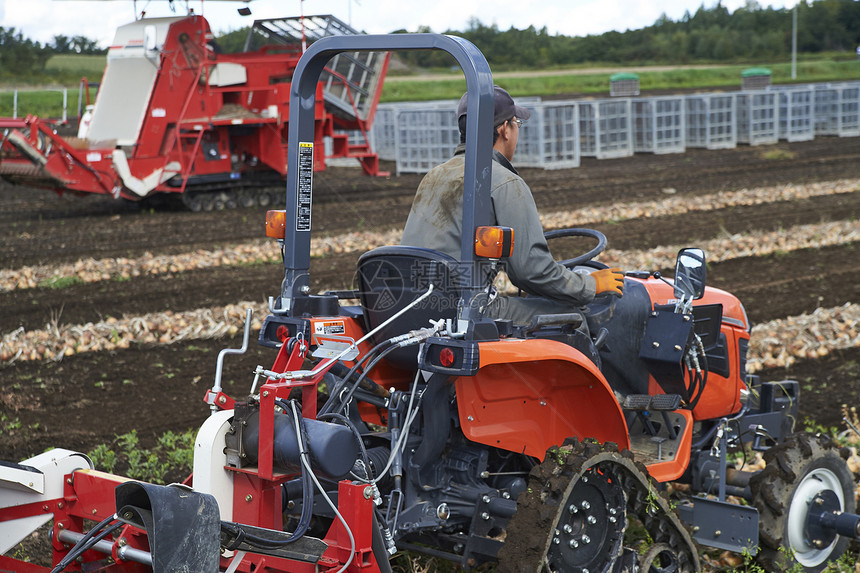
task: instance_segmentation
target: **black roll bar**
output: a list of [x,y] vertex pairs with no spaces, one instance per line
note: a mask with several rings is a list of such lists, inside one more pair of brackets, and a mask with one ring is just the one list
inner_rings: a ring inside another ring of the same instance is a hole
[[309,280],[313,153],[316,87],[325,65],[334,55],[346,51],[387,51],[432,49],[445,51],[454,57],[464,72],[470,98],[468,103],[463,210],[463,239],[461,247],[463,285],[475,285],[462,295],[468,301],[478,287],[475,280],[474,231],[477,226],[489,224],[492,147],[492,129],[494,100],[492,75],[484,55],[470,42],[462,38],[437,34],[382,35],[333,36],[322,38],[311,45],[298,62],[291,82],[288,139],[285,246],[284,253],[285,276],[281,289],[281,307],[273,310],[291,315],[301,312],[305,305],[296,303],[309,297]]

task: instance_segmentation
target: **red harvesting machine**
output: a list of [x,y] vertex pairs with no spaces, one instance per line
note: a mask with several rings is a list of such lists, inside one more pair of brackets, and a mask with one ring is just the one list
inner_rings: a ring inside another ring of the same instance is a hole
[[[290,83],[305,43],[312,43],[322,37],[359,34],[345,23],[330,15],[257,20],[252,27],[243,53],[221,54],[207,21],[201,16],[142,19],[118,28],[107,58],[107,64],[93,109],[83,117],[77,138],[58,135],[51,124],[35,116],[0,119],[0,177],[12,182],[82,195],[96,193],[137,201],[157,194],[179,193],[187,207],[194,211],[269,204],[282,201],[286,170]],[[387,52],[352,52],[336,54],[326,65],[317,88],[313,170],[324,170],[329,158],[356,158],[367,175],[379,175],[378,159],[367,140],[389,61]]]

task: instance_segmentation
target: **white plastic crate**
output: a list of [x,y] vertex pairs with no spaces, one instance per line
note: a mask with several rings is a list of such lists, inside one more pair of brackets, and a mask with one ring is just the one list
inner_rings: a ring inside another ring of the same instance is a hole
[[860,83],[844,84],[840,89],[841,91],[841,129],[839,135],[842,137],[853,137],[860,136]]
[[686,141],[687,147],[703,147],[709,149],[717,149],[734,148],[737,142],[735,118],[735,98],[729,94],[697,94],[687,96],[685,101]]
[[577,103],[579,123],[579,143],[581,156],[589,156],[594,157],[597,153],[597,111],[596,102],[592,101],[580,101]]
[[809,87],[801,87],[801,88],[778,90],[779,102],[778,118],[779,122],[779,138],[791,142],[806,141],[814,139],[813,89]]
[[631,103],[631,99],[615,99],[613,100],[605,100],[598,102],[597,141],[597,158],[602,159],[633,156],[633,143]]
[[578,112],[576,102],[570,101],[527,103],[523,105],[533,114],[521,129],[513,164],[519,167],[538,167],[546,169],[574,168],[580,166]]
[[814,127],[815,135],[838,135],[841,130],[841,90],[827,85],[816,85],[813,91],[814,99]]
[[681,153],[685,151],[684,120],[684,97],[676,97],[665,97],[645,98],[632,100],[631,107],[634,138],[634,152],[648,152],[657,154],[670,153]]
[[379,104],[376,113],[371,131],[371,139],[372,147],[382,160],[396,161],[397,157],[398,115],[402,110],[448,110],[455,111],[458,102],[454,100],[434,100],[425,102],[404,102]]
[[753,145],[773,144],[778,142],[779,131],[778,114],[778,93],[770,91],[750,91],[736,94],[737,136],[737,142]]
[[402,110],[397,114],[396,173],[423,173],[451,158],[459,140],[459,133],[455,109],[441,110]]
[[370,131],[370,137],[373,149],[378,155],[381,160],[392,161],[396,160],[396,136],[397,132],[396,127],[396,108],[380,104],[376,111],[372,128]]
[[629,99],[616,99],[612,100],[579,101],[580,150],[581,156],[592,156],[603,159],[629,156],[633,154],[633,141],[631,103]]

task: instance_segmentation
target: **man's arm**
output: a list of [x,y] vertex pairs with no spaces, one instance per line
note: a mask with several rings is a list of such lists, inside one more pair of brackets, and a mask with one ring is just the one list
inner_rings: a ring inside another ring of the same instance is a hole
[[506,267],[507,273],[514,285],[531,295],[541,296],[578,305],[585,304],[594,299],[596,287],[595,281],[591,276],[573,272],[554,261],[548,247],[533,197],[529,188],[520,177],[511,177],[493,190],[492,197],[496,220],[499,225],[508,226],[514,228],[514,247],[512,256],[508,259]]

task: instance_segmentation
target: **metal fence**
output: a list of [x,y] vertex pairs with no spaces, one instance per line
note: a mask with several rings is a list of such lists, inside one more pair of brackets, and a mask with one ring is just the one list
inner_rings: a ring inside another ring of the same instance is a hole
[[[817,136],[860,137],[860,82],[849,83],[770,86],[766,90],[648,97],[542,101],[535,98],[518,98],[518,104],[529,109],[532,115],[522,127],[514,163],[517,167],[536,167],[548,169],[578,167],[582,157],[619,158],[638,153],[683,153],[687,148],[726,149],[740,144],[761,145],[810,140]],[[445,101],[387,104],[379,105],[371,134],[372,145],[382,159],[396,162],[396,172],[424,172],[451,157],[459,139],[455,112],[457,101]]]

